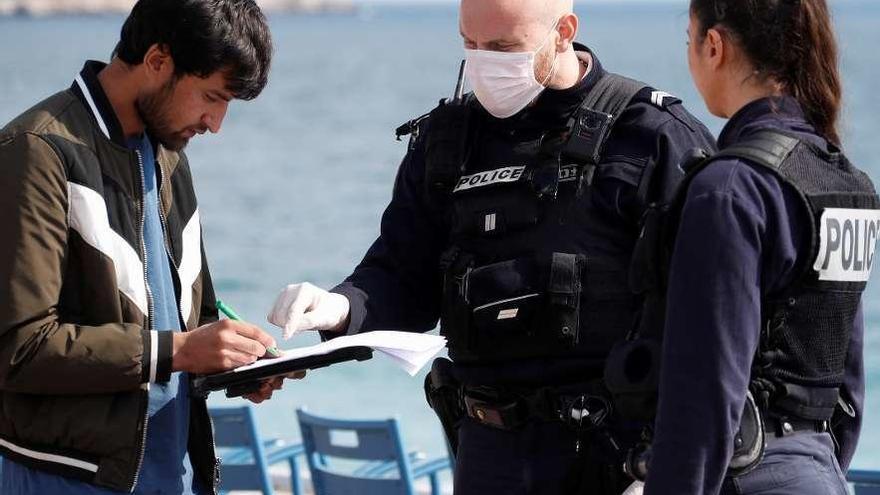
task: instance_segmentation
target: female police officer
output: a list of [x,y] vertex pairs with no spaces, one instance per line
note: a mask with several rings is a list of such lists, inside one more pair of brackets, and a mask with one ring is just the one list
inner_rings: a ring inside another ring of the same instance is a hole
[[[686,192],[681,197],[668,283],[668,297],[658,415],[646,493],[683,495],[708,493],[846,494],[842,473],[853,454],[861,420],[863,391],[861,294],[869,277],[880,220],[877,198],[869,179],[842,156],[837,126],[841,97],[837,55],[826,0],[691,0],[688,56],[693,77],[712,114],[730,119],[719,139],[721,153],[690,168]],[[731,463],[731,452],[757,436],[751,462]],[[742,421],[745,402],[761,415],[763,426],[750,417],[751,430]]]

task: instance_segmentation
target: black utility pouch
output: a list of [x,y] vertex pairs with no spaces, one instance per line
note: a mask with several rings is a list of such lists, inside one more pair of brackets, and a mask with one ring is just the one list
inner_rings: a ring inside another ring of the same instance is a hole
[[467,276],[467,301],[471,309],[472,327],[482,348],[492,348],[510,343],[510,339],[526,337],[531,335],[541,308],[543,293],[537,268],[534,262],[526,258],[505,261],[475,268]]
[[839,387],[806,387],[791,383],[782,383],[776,393],[777,395],[773,403],[774,407],[793,416],[809,420],[826,421],[831,419],[839,403],[840,391]]
[[604,374],[605,383],[613,398],[615,408],[624,419],[636,421],[649,421],[653,420],[657,405],[661,355],[661,345],[659,341],[649,338],[638,338],[633,340],[622,341],[612,349],[607,359]]
[[424,388],[428,404],[436,413],[444,430],[446,437],[450,454],[455,457],[458,446],[458,430],[465,413],[461,385],[456,378],[453,371],[454,364],[449,360],[444,358],[438,358],[433,362],[431,371],[425,378]]
[[504,261],[475,268],[468,274],[466,282],[467,302],[471,310],[470,329],[480,354],[502,360],[527,356],[548,355],[574,347],[578,342],[581,324],[582,278],[587,259],[581,255],[554,253],[551,259],[537,260],[531,257]]
[[547,295],[548,311],[545,319],[550,329],[558,338],[565,345],[574,347],[579,341],[580,333],[581,291],[583,275],[586,264],[586,256],[563,253],[553,253],[550,265],[550,271],[547,286]]

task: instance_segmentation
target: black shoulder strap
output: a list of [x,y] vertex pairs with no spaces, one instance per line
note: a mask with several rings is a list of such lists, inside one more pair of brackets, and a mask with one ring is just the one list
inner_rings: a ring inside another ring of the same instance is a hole
[[757,132],[743,141],[720,151],[711,157],[710,161],[723,158],[739,158],[748,160],[776,171],[778,170],[800,141],[796,138],[774,130],[766,129]]
[[645,88],[647,84],[613,73],[606,73],[595,85],[591,91],[589,91],[582,104],[581,109],[586,108],[612,115],[615,119],[619,117],[639,91]]
[[563,150],[564,154],[580,162],[594,165],[598,164],[606,141],[614,125],[636,95],[648,85],[613,73],[605,73],[588,93],[581,105],[574,115],[569,125],[570,136]]
[[[700,149],[692,150],[683,160],[679,166],[686,175],[683,181],[679,185],[664,220],[662,243],[667,249],[667,253],[671,253],[678,229],[679,218],[687,196],[687,192],[695,176],[703,169],[716,160],[726,158],[744,159],[767,168],[780,175],[780,168],[800,141],[796,138],[775,130],[767,129],[762,129],[747,137],[743,140],[710,156]],[[668,271],[668,265],[663,267],[663,271]],[[667,258],[664,262],[669,263]]]

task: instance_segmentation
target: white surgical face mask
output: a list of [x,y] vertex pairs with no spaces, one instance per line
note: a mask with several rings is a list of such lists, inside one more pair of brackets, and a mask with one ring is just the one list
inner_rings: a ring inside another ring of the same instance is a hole
[[[554,50],[554,58],[549,72],[543,83],[535,79],[535,56],[547,43],[546,37],[541,46],[530,52],[503,52],[465,49],[467,64],[466,73],[477,99],[488,112],[497,118],[504,119],[514,115],[523,109],[541,94],[556,68],[557,57]],[[555,24],[548,37],[557,29]]]

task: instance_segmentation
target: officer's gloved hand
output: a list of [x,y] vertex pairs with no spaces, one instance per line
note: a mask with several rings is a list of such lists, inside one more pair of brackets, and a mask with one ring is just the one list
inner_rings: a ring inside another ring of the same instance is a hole
[[268,316],[269,322],[283,329],[283,336],[286,340],[298,332],[306,330],[327,331],[342,331],[346,326],[350,310],[349,300],[343,295],[329,292],[306,282],[305,283],[289,285],[283,289],[277,298]]

